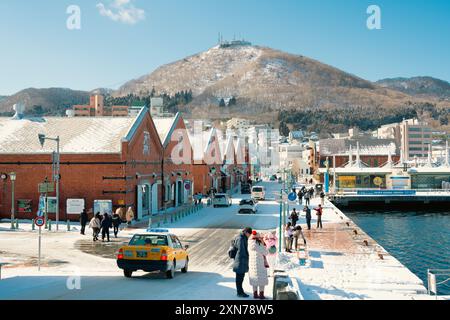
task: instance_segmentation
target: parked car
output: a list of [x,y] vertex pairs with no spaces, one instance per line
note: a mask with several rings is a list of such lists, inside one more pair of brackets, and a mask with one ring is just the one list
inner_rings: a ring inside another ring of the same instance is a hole
[[257,200],[265,200],[265,188],[262,186],[253,186],[252,189],[251,193],[252,199]]
[[251,194],[251,188],[249,184],[242,184],[241,187],[241,194]]
[[227,194],[222,193],[218,193],[214,195],[212,202],[212,204],[214,208],[221,207],[229,207],[232,205],[232,201],[229,195]]
[[255,201],[251,199],[244,199],[240,201],[239,206],[239,213],[243,213],[256,214],[257,210],[257,205]]

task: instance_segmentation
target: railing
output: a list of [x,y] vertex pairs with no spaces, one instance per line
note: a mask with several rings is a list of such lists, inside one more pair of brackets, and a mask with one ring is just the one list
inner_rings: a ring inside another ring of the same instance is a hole
[[[437,298],[438,292],[438,286],[450,282],[450,269],[428,269],[427,271],[428,289],[428,293],[430,296],[433,292]],[[445,279],[438,282],[439,278],[441,279]]]
[[437,195],[435,194],[444,195],[450,195],[450,190],[444,189],[392,189],[370,188],[339,188],[341,189],[336,189],[334,194],[337,195],[357,195],[358,191],[397,191],[395,190],[402,191],[415,191],[417,195]]

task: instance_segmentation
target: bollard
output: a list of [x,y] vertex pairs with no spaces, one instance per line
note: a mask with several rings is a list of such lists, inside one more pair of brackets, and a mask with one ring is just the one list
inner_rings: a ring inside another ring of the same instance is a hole
[[13,230],[15,229],[14,221],[15,220],[11,219],[11,225],[10,229]]
[[50,218],[48,221],[48,231],[51,231],[51,227],[52,225],[51,224],[52,222]]
[[71,225],[70,224],[70,220],[67,220],[67,231],[70,231]]
[[45,229],[48,229],[48,223],[49,219],[45,219]]
[[36,230],[35,229],[35,220],[33,217],[32,222],[32,231]]
[[15,229],[18,230],[19,228],[19,221],[17,218],[15,221]]

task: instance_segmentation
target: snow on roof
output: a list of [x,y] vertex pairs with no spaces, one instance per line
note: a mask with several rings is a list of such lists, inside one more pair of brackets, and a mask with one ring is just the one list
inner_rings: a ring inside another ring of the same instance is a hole
[[162,144],[164,145],[173,126],[177,118],[178,117],[171,117],[169,118],[153,118],[154,123],[156,128]]
[[51,141],[47,141],[42,149],[38,138],[38,134],[44,134],[49,137],[55,138],[60,136],[60,153],[117,153],[121,152],[121,142],[127,135],[132,128],[137,118],[133,117],[75,117],[71,118],[57,117],[48,117],[46,118],[34,118],[18,120],[13,120],[9,118],[0,118],[0,153],[10,154],[50,153],[55,150],[55,144]]

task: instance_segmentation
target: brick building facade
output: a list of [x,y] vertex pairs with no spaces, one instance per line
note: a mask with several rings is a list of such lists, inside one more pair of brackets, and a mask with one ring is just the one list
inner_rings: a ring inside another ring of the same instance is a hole
[[[132,207],[138,219],[161,209],[162,203],[162,186],[160,174],[162,167],[162,146],[155,127],[148,110],[144,108],[136,118],[49,118],[16,120],[0,118],[0,173],[6,173],[7,179],[0,179],[0,218],[7,218],[11,217],[12,197],[12,185],[8,174],[14,172],[17,176],[14,189],[15,197],[16,218],[30,219],[36,216],[39,204],[38,184],[43,182],[47,176],[50,181],[52,177],[52,151],[57,148],[49,140],[42,149],[38,140],[38,134],[42,133],[50,137],[60,136],[61,142],[60,169],[61,175],[59,209],[61,221],[68,218],[77,220],[79,216],[67,216],[66,211],[66,199],[84,199],[88,210],[93,208],[94,200],[111,200],[114,209],[118,207]],[[19,207],[20,203],[29,203],[25,210]],[[56,215],[49,213],[49,218],[54,220]],[[56,196],[53,192],[47,196]]]

